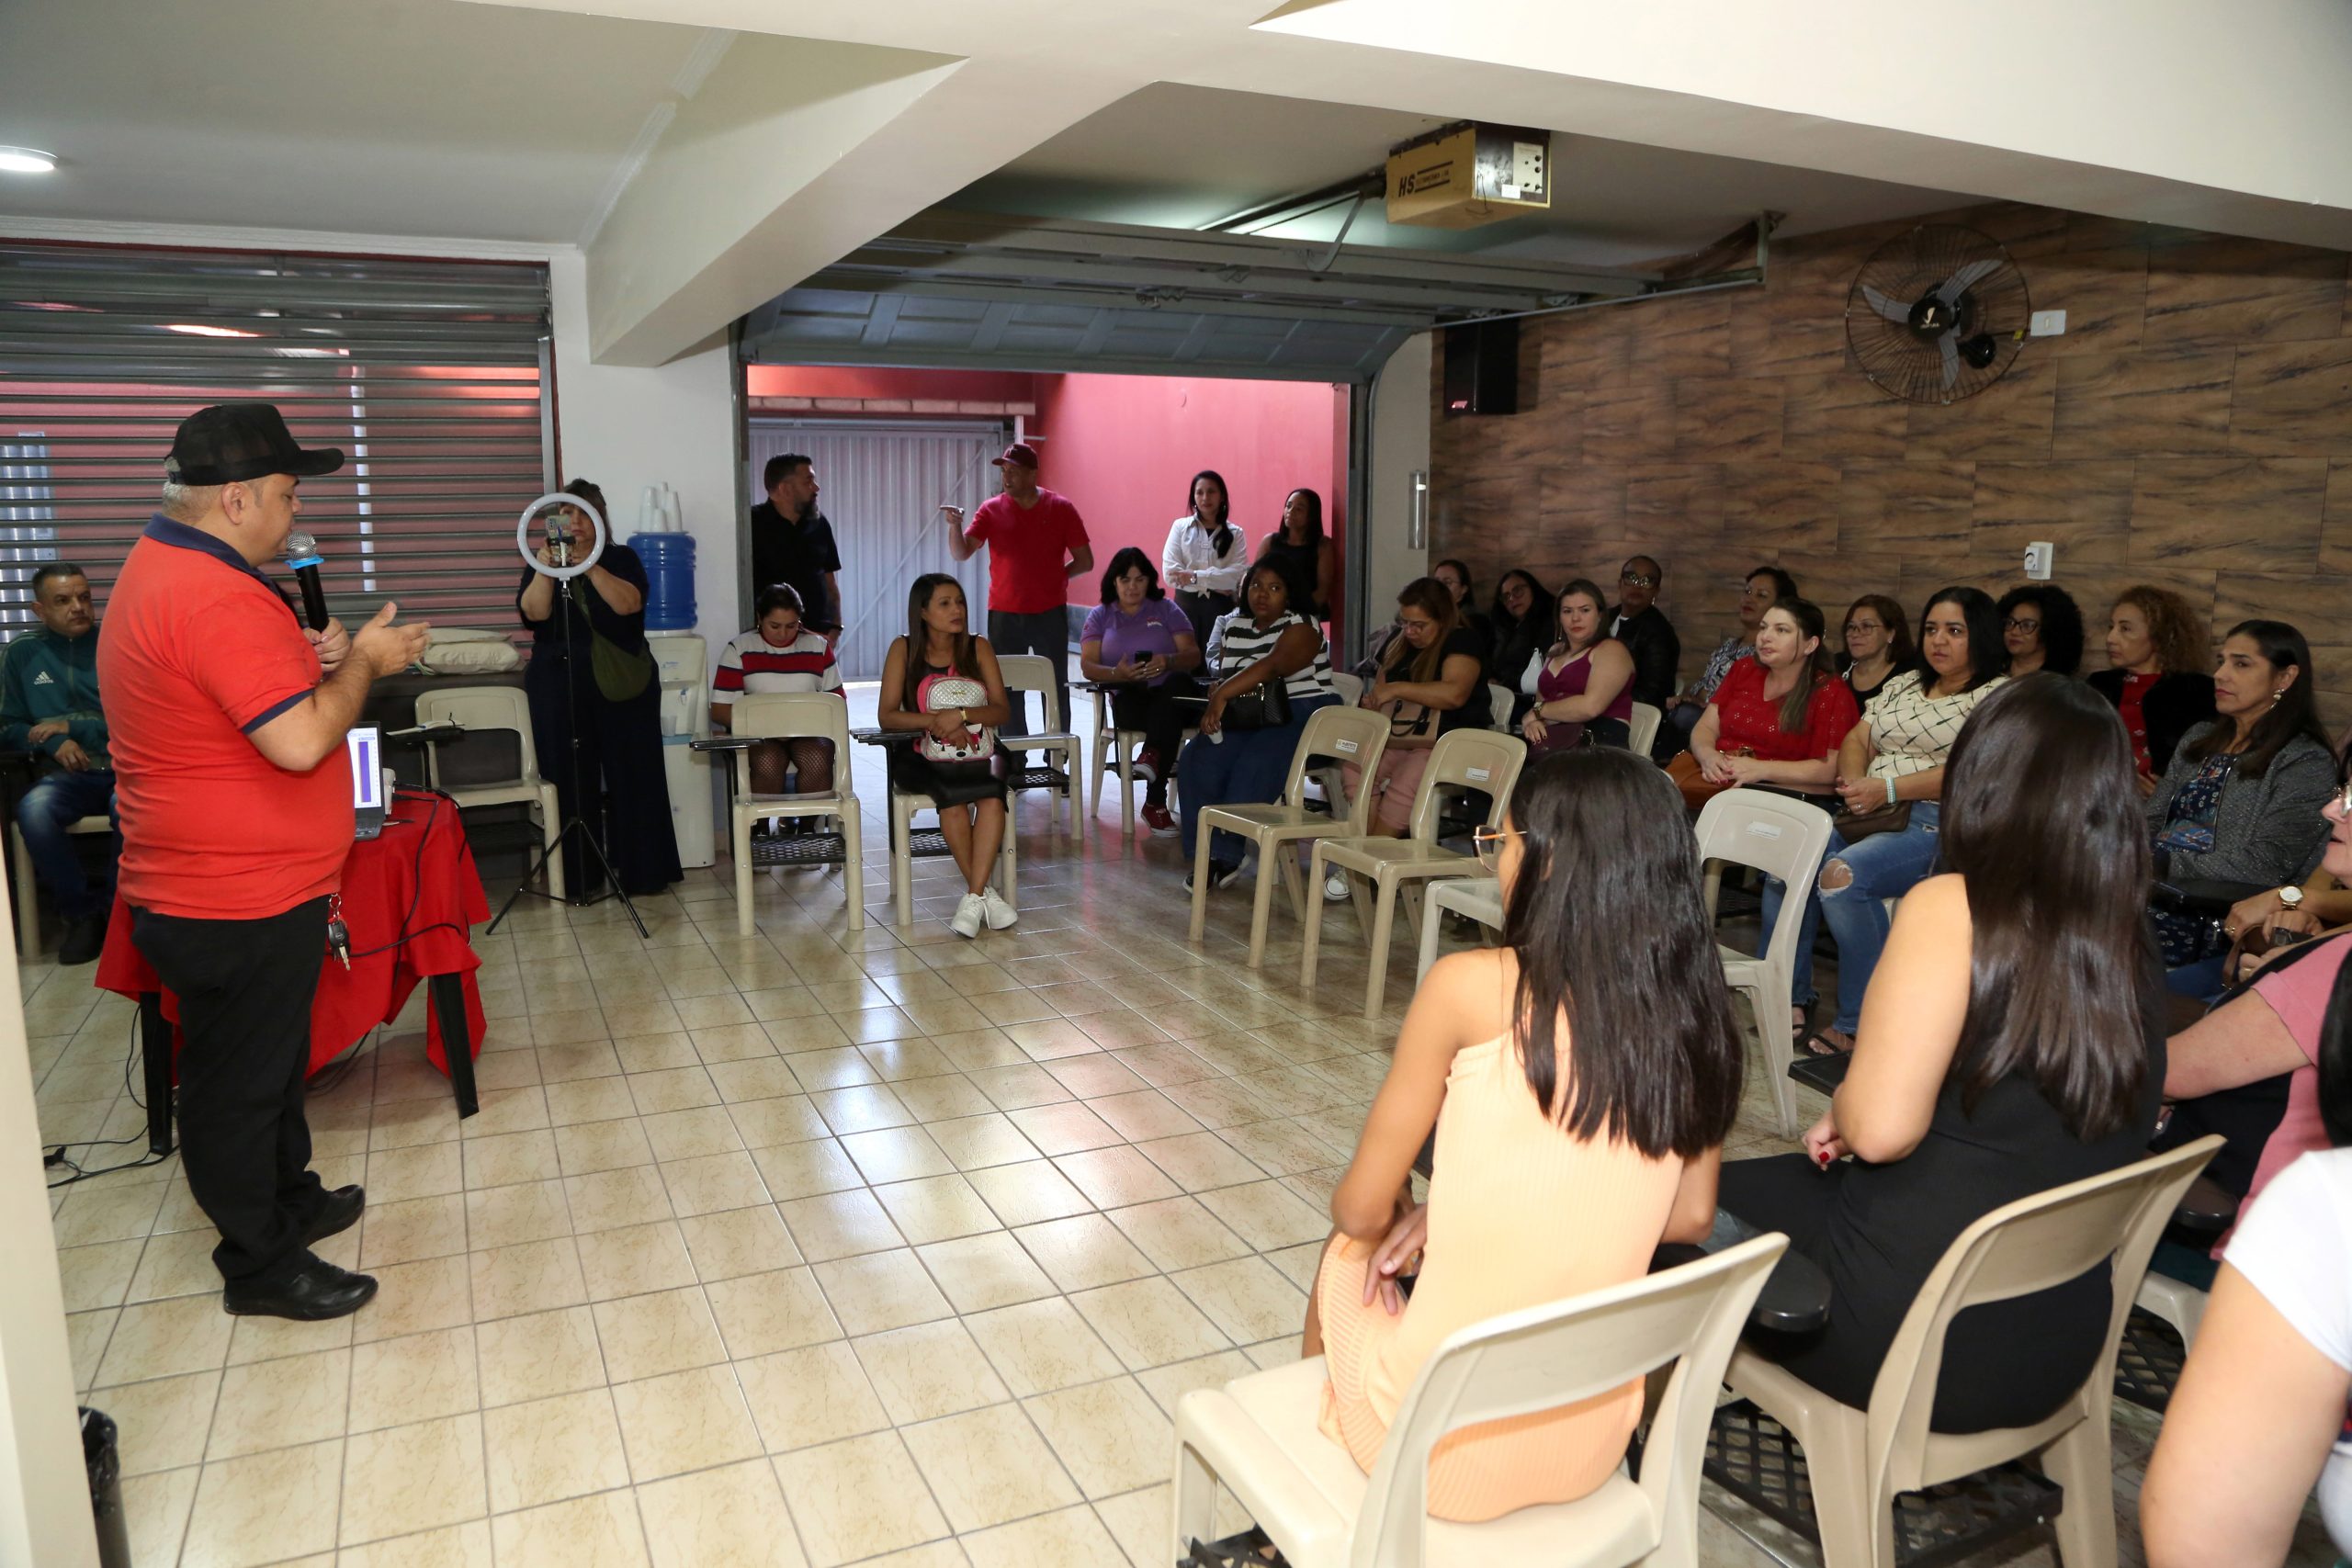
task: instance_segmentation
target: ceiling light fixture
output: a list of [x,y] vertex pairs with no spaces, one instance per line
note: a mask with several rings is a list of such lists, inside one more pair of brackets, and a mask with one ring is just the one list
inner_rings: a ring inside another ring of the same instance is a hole
[[27,147],[0,145],[0,172],[26,174],[48,174],[55,171],[56,160],[53,154]]
[[263,335],[255,332],[207,324],[190,323],[171,323],[166,325],[166,330],[181,334],[218,338],[255,338]]

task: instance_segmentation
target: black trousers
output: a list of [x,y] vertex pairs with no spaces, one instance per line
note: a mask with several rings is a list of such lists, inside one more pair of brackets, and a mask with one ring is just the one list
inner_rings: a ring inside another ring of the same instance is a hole
[[288,1271],[308,1258],[300,1233],[321,1210],[325,1191],[311,1166],[311,1142],[303,1107],[311,1005],[324,955],[327,899],[320,897],[277,916],[254,919],[212,919],[170,916],[132,908],[133,942],[179,999],[183,1035],[177,1109],[183,1163],[193,1195],[221,1236],[213,1259],[226,1280],[259,1279]]
[[[1072,729],[1072,712],[1068,673],[1069,625],[1066,608],[1058,607],[1033,615],[989,609],[987,618],[988,637],[998,656],[1032,653],[1046,657],[1051,665],[1061,730]],[[1029,727],[1025,698],[1018,691],[1011,694],[1011,715],[999,732],[1012,736],[1026,736],[1035,732]]]
[[1177,697],[1200,694],[1200,684],[1188,674],[1175,673],[1160,686],[1121,686],[1113,691],[1112,708],[1114,726],[1121,729],[1141,730],[1145,746],[1157,757],[1156,775],[1146,791],[1146,805],[1165,806],[1169,780],[1173,775],[1183,729],[1188,721],[1198,716],[1199,710],[1180,705]]

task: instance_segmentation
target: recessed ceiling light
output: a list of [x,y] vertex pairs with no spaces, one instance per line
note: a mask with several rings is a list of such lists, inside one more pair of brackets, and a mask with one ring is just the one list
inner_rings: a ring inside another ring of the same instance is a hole
[[173,323],[166,326],[167,330],[182,334],[219,338],[255,338],[263,334],[254,332],[208,324],[187,323]]
[[47,174],[54,171],[57,162],[53,154],[31,148],[0,145],[0,172],[28,174]]

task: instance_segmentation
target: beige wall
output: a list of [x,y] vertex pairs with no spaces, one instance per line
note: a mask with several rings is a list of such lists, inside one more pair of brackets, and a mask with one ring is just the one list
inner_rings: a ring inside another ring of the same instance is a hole
[[2056,582],[2075,593],[2093,629],[2086,667],[2098,668],[2106,605],[2124,584],[2147,580],[2180,590],[2217,627],[2258,614],[2292,621],[2311,638],[2330,726],[2352,723],[2352,335],[2346,319],[2347,255],[2005,205],[1953,215],[2004,243],[2023,269],[2035,308],[2067,310],[2067,335],[2028,341],[2007,377],[1987,392],[1947,408],[1890,400],[1846,363],[1842,317],[1852,277],[1871,249],[1909,224],[1883,224],[1774,245],[1769,287],[1579,311],[1528,321],[1521,339],[1522,410],[1516,417],[1447,417],[1436,412],[1442,353],[1432,371],[1433,554],[1464,557],[1483,585],[1517,564],[1553,582],[1580,572],[1611,583],[1624,555],[1646,551],[1667,564],[1664,603],[1683,633],[1687,666],[1730,625],[1738,576],[1759,561],[1784,565],[1835,622],[1862,592],[1892,592],[1916,617],[1922,595],[1952,580],[1999,591],[2018,581],[2028,540],[2056,542]]

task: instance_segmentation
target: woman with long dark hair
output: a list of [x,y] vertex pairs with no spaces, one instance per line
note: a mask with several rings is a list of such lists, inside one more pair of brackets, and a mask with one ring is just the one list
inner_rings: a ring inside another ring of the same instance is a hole
[[[1994,600],[1974,587],[1954,586],[1936,592],[1923,614],[1919,632],[1925,667],[1890,679],[1841,743],[1835,786],[1841,809],[1797,945],[1792,997],[1812,996],[1812,951],[1817,922],[1826,922],[1839,948],[1835,1023],[1807,1040],[1808,1052],[1825,1055],[1849,1050],[1871,976],[1887,940],[1889,919],[1883,901],[1901,897],[1930,872],[1938,857],[1940,790],[1951,748],[1976,705],[1999,682],[2003,650]],[[1766,932],[1773,929],[1781,903],[1779,886],[1768,880],[1763,897]]]
[[1087,615],[1079,638],[1081,674],[1111,692],[1113,721],[1118,729],[1141,731],[1145,740],[1133,766],[1146,783],[1146,799],[1140,815],[1146,830],[1155,837],[1174,837],[1180,829],[1166,806],[1167,788],[1189,712],[1182,700],[1199,694],[1192,671],[1201,667],[1203,654],[1184,615],[1164,597],[1159,574],[1142,550],[1129,546],[1114,553],[1101,581],[1101,604]]
[[2215,716],[2213,682],[2206,671],[2211,660],[2207,623],[2178,593],[2143,583],[2125,589],[2111,609],[2104,644],[2110,668],[2088,675],[2087,683],[2120,710],[2135,749],[2137,791],[2150,795],[2169,767],[2180,739],[2188,729]]
[[1498,581],[1489,617],[1494,641],[1488,662],[1489,679],[1510,687],[1515,695],[1512,712],[1507,716],[1515,728],[1533,701],[1532,682],[1534,665],[1557,638],[1557,608],[1555,597],[1523,569],[1506,570]]
[[[661,689],[643,628],[649,579],[635,551],[611,541],[612,514],[598,486],[574,479],[564,491],[586,502],[606,520],[607,544],[597,562],[574,580],[570,615],[552,578],[526,567],[516,593],[517,614],[535,639],[524,682],[542,773],[557,784],[560,815],[583,817],[624,891],[636,897],[661,893],[683,875],[669,797],[661,734]],[[604,881],[603,863],[568,838],[563,848],[565,887],[574,900],[594,895]],[[551,536],[534,553],[547,565],[558,558],[551,535],[565,528],[573,559],[584,554],[593,530],[581,511],[565,505],[547,520]],[[621,657],[595,657],[599,642]]]
[[[710,714],[713,725],[723,733],[730,723],[734,703],[739,694],[842,693],[842,680],[827,636],[806,626],[803,600],[791,583],[776,582],[761,591],[755,602],[753,626],[729,641],[722,650],[714,674]],[[783,794],[789,772],[797,775],[799,794],[831,793],[837,761],[831,740],[807,736],[757,742],[749,749],[749,784],[753,794]],[[819,818],[788,818],[788,822],[816,824]]]
[[1196,642],[1204,644],[1214,621],[1235,608],[1241,582],[1250,563],[1244,533],[1230,523],[1229,491],[1219,473],[1204,469],[1194,476],[1188,489],[1188,512],[1171,523],[1160,560],[1161,576],[1176,592],[1176,602],[1193,626]]
[[[2318,857],[2325,829],[2316,813],[2335,785],[2335,751],[2318,720],[2312,689],[2311,651],[2301,633],[2286,623],[2257,619],[2241,622],[2226,635],[2211,684],[2218,718],[2188,729],[2145,807],[2154,846],[2167,880],[2211,879],[2281,886],[2302,881]],[[2160,909],[2155,923],[2174,990],[2208,999],[2222,991],[2221,959],[2204,951],[2210,923],[2197,916]]]
[[1303,487],[1293,490],[1285,499],[1277,529],[1267,536],[1260,549],[1259,559],[1280,559],[1297,581],[1313,584],[1312,604],[1306,614],[1317,622],[1329,622],[1338,590],[1337,553],[1333,541],[1325,535],[1321,500],[1317,491]]
[[967,887],[950,925],[960,936],[974,938],[983,923],[994,931],[1013,926],[1017,913],[990,881],[1008,825],[1004,785],[996,768],[996,731],[1012,709],[989,641],[970,634],[967,602],[960,582],[945,573],[919,576],[909,592],[908,631],[890,644],[877,694],[877,723],[885,730],[920,732],[910,745],[891,748],[892,788],[935,801],[943,835]]
[[1605,632],[1605,598],[1598,584],[1581,577],[1566,583],[1557,597],[1558,640],[1529,665],[1521,687],[1532,699],[1518,728],[1532,751],[1539,754],[1590,744],[1626,745],[1634,699],[1631,685],[1635,668],[1630,651]]
[[2013,588],[1997,602],[1996,614],[2001,619],[2007,661],[2004,671],[2014,677],[2046,670],[2070,678],[2077,674],[2086,634],[2080,610],[2071,594],[2054,585],[2029,583]]
[[[1373,681],[1364,688],[1359,705],[1386,714],[1391,736],[1371,779],[1360,782],[1360,770],[1351,762],[1341,765],[1351,799],[1359,786],[1373,789],[1379,797],[1374,812],[1374,832],[1401,837],[1408,831],[1414,797],[1436,740],[1458,728],[1482,728],[1487,721],[1484,671],[1476,636],[1460,620],[1459,603],[1434,575],[1408,582],[1397,597],[1399,635],[1388,642]],[[1325,891],[1346,897],[1345,874],[1334,871]]]
[[[1898,1327],[1949,1245],[1976,1218],[2016,1199],[2126,1166],[2144,1153],[2165,1082],[2162,989],[2142,920],[2151,863],[2128,784],[2132,763],[2128,739],[2111,709],[2080,684],[2047,672],[2004,684],[1973,707],[1941,773],[1941,874],[1917,883],[1904,899],[1865,1000],[1850,1069],[1800,1153],[1724,1166],[1722,1205],[1759,1229],[1781,1231],[1831,1276],[1831,1321],[1817,1334],[1755,1342],[1802,1380],[1845,1404],[1863,1407]],[[2070,1282],[1962,1314],[1951,1325],[1930,1427],[1969,1433],[2043,1419],[2083,1383],[2102,1347],[2112,1300],[2104,1263]]]
[[[1689,983],[1716,962],[1691,832],[1675,792],[1647,761],[1615,748],[1590,748],[1536,761],[1521,774],[1502,829],[1480,832],[1479,852],[1497,871],[1506,908],[1501,946],[1442,957],[1419,988],[1331,1212],[1335,1224],[1309,1307],[1304,1353],[1328,1356],[1321,1428],[1369,1472],[1415,1375],[1447,1336],[1486,1318],[1641,1278],[1658,1242],[1701,1238],[1712,1225],[1721,1146],[1739,1105],[1742,1053],[1724,987]],[[1640,1378],[1571,1405],[1450,1433],[1430,1457],[1429,1513],[1470,1521],[1587,1495],[1617,1468],[1642,1409]],[[1411,1202],[1408,1179],[1433,1128],[1436,1157],[1426,1206]],[[1395,1284],[1423,1256],[1408,1303]]]

